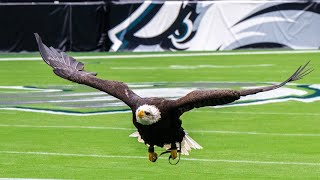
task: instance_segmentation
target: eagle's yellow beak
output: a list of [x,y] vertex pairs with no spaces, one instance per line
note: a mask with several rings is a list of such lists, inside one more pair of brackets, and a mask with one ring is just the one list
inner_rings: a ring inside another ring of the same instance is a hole
[[145,112],[142,110],[138,111],[137,117],[138,116],[139,118],[143,118],[141,117],[145,116]]

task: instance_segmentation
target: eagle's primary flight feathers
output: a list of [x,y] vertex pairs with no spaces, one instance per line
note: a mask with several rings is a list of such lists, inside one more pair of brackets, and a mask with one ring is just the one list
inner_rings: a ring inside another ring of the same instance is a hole
[[191,92],[185,96],[175,100],[171,100],[163,98],[142,98],[129,89],[127,85],[121,82],[109,80],[104,80],[97,78],[95,73],[84,71],[84,67],[83,63],[77,61],[73,58],[68,56],[63,52],[57,50],[51,47],[49,48],[43,43],[39,35],[35,33],[36,38],[41,56],[46,63],[53,68],[55,74],[63,78],[80,84],[84,84],[109,94],[121,100],[131,108],[133,115],[133,123],[137,129],[142,141],[148,145],[149,156],[149,160],[153,162],[157,161],[157,155],[154,151],[154,146],[164,147],[169,145],[170,157],[174,160],[177,156],[178,149],[177,144],[180,144],[180,149],[201,148],[198,144],[187,135],[182,127],[182,122],[179,117],[185,112],[199,107],[221,105],[237,101],[241,96],[245,96],[275,89],[280,87],[289,82],[301,79],[304,76],[312,72],[313,68],[306,68],[309,63],[299,67],[294,74],[285,81],[279,84],[260,88],[240,90],[196,90]]

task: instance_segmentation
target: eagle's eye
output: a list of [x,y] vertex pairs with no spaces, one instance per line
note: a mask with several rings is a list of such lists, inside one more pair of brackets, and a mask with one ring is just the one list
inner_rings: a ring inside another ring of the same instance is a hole
[[150,112],[145,112],[145,113],[148,117],[150,114]]

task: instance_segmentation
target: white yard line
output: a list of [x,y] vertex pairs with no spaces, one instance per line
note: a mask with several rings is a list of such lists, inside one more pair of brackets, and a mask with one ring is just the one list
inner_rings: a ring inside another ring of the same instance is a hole
[[216,111],[209,111],[197,110],[192,112],[193,113],[202,113],[204,112],[209,113],[226,114],[238,114],[255,115],[291,115],[296,116],[294,115],[303,116],[320,116],[320,113],[302,113],[286,112],[249,112],[233,111],[226,112]]
[[[276,54],[291,54],[312,53],[320,53],[320,51],[318,50],[297,50],[293,51],[264,51],[244,52],[216,52],[196,53],[169,53],[159,54],[161,53],[153,54],[141,54],[121,55],[107,55],[87,56],[75,56],[74,58],[79,60],[82,59],[116,59],[137,58],[148,58],[175,57],[183,57],[204,56],[223,56],[244,55],[255,55]],[[27,61],[40,60],[43,58],[39,57],[16,57],[12,58],[8,57],[9,58],[0,58],[0,61]]]
[[213,65],[204,64],[200,65],[193,65],[195,66],[187,65],[171,65],[167,67],[158,67],[150,66],[128,67],[110,67],[110,69],[123,70],[149,70],[168,69],[173,69],[177,70],[182,69],[182,70],[189,69],[196,69],[211,68],[218,69],[227,68],[231,69],[238,68],[259,67],[270,67],[274,65],[272,64],[260,64],[242,65]]
[[[223,134],[252,135],[276,136],[282,136],[301,137],[320,137],[320,134],[315,134],[307,133],[309,134],[303,133],[277,133],[259,132],[255,132],[235,131],[231,131],[211,130],[186,130],[187,132],[194,133],[208,133],[219,134]],[[58,126],[38,125],[18,125],[4,124],[0,124],[0,128],[3,127],[25,128],[48,128],[67,129],[89,129],[108,130],[117,130],[132,131],[136,131],[136,129],[134,128],[129,128],[113,127],[93,126]]]
[[[320,163],[312,162],[296,162],[276,161],[267,161],[247,160],[240,160],[214,159],[194,158],[181,158],[181,160],[187,161],[208,162],[232,163],[249,164],[262,164],[283,165],[293,165],[314,166],[320,166]],[[112,155],[108,155],[88,154],[82,154],[66,153],[46,152],[33,152],[13,151],[0,151],[1,154],[11,154],[30,155],[34,155],[53,156],[57,156],[78,157],[83,157],[104,158],[108,158],[129,159],[143,159],[147,160],[147,156],[128,156]],[[159,157],[162,159],[167,159],[164,157]]]
[[60,92],[63,90],[59,89],[45,89],[33,87],[16,86],[0,86],[0,89],[8,89],[23,90],[35,91],[46,92]]
[[320,137],[320,134],[313,134],[295,133],[276,133],[258,132],[250,132],[232,131],[225,131],[207,130],[187,130],[187,132],[198,133],[206,133],[223,134],[229,134],[246,135],[259,135],[276,136],[285,136],[300,137],[298,136],[307,137]]
[[88,113],[82,113],[64,112],[60,111],[46,110],[30,109],[26,108],[0,108],[0,110],[20,111],[27,112],[31,112],[44,113],[48,114],[63,115],[81,116],[101,115],[112,114],[129,113],[133,112],[131,110],[121,111],[104,112]]
[[0,127],[8,127],[25,128],[50,128],[67,129],[93,129],[110,130],[118,130],[133,131],[137,129],[131,128],[126,128],[112,127],[108,127],[90,126],[55,126],[37,125],[16,125],[4,124],[0,124]]

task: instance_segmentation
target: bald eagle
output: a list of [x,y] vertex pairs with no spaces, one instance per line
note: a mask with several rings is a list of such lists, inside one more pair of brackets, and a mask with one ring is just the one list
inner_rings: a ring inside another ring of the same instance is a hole
[[63,52],[57,50],[52,47],[48,48],[42,41],[39,35],[36,32],[35,35],[40,53],[44,61],[53,68],[53,72],[57,75],[63,78],[77,83],[86,85],[107,93],[119,99],[131,108],[132,112],[132,121],[138,132],[137,136],[148,146],[149,160],[154,163],[159,156],[154,151],[154,146],[167,147],[170,154],[169,160],[177,158],[177,154],[183,150],[189,150],[193,148],[199,149],[203,148],[187,135],[182,126],[182,122],[179,117],[184,113],[193,109],[208,106],[213,106],[227,104],[236,101],[241,97],[261,92],[268,91],[279,88],[289,82],[297,80],[312,72],[313,68],[306,68],[309,63],[299,67],[287,80],[279,84],[252,89],[238,90],[232,90],[228,89],[222,90],[195,90],[180,98],[175,100],[171,100],[163,98],[142,98],[129,89],[127,85],[121,82],[109,80],[104,80],[97,78],[95,73],[84,71],[84,64],[67,55]]

